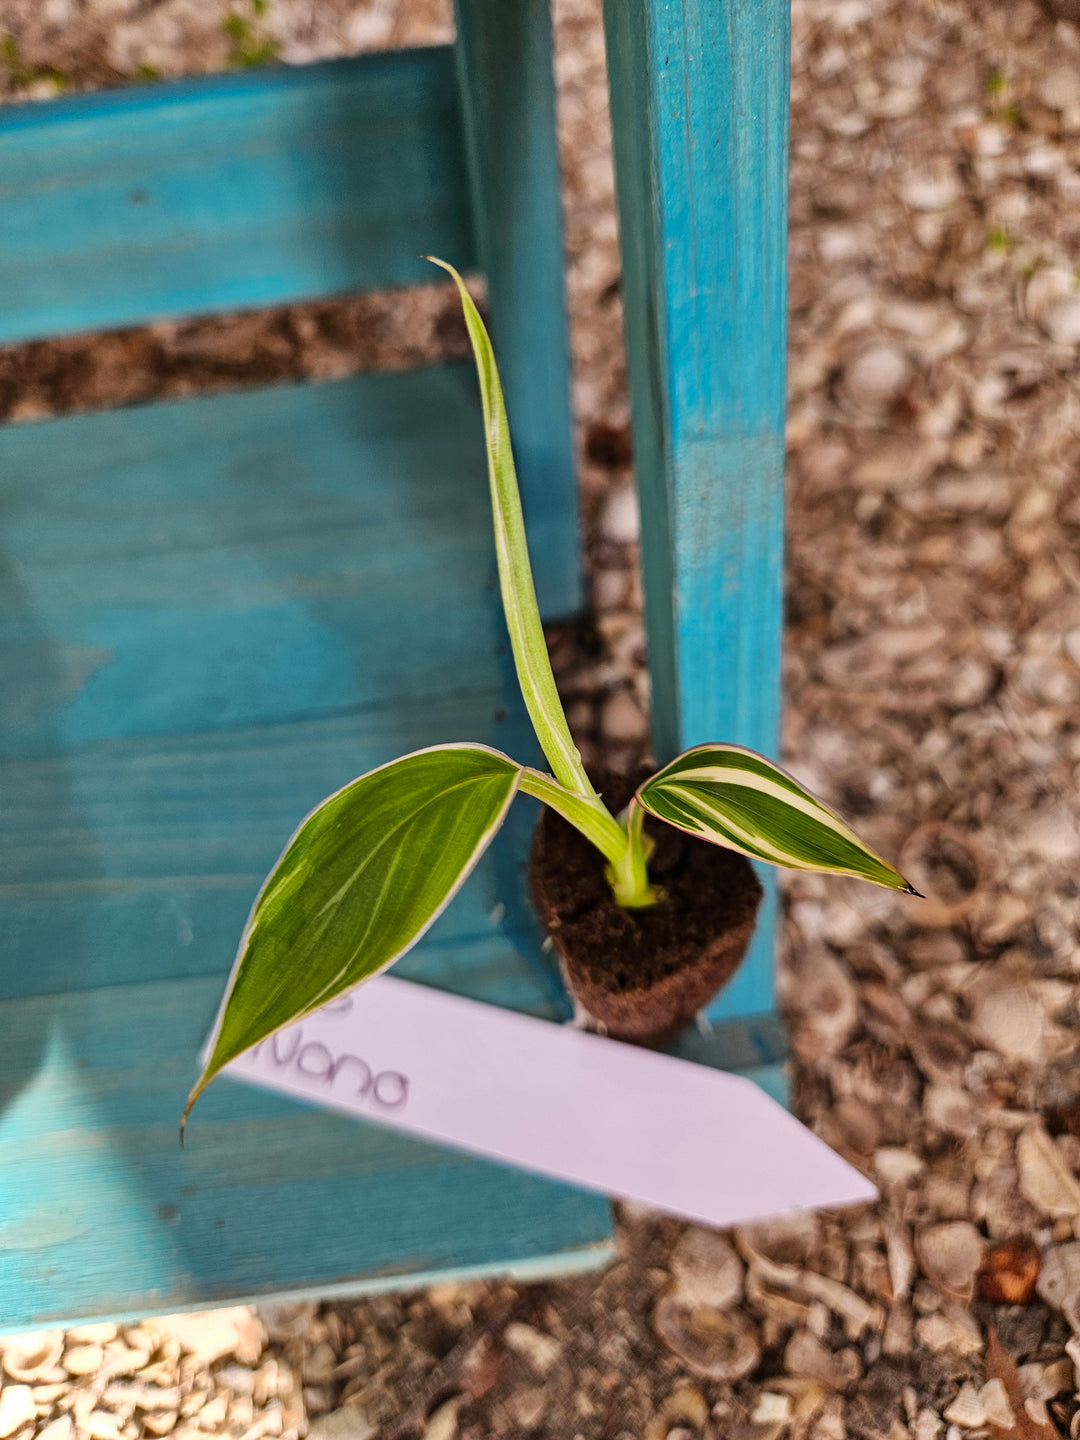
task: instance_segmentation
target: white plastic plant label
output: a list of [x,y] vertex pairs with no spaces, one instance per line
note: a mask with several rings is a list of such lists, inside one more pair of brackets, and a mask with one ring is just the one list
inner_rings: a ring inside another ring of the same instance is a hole
[[391,977],[382,977],[282,1031],[229,1064],[224,1074],[337,1111],[717,1228],[798,1209],[844,1206],[876,1199],[875,1187],[749,1080],[693,1063],[447,994]]

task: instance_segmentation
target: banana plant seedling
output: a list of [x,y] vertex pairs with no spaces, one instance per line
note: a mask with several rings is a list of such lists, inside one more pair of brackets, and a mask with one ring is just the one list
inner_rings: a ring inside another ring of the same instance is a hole
[[185,1107],[181,1130],[195,1101],[214,1077],[236,1056],[393,964],[421,938],[460,888],[496,834],[517,792],[537,797],[575,827],[605,856],[607,877],[616,904],[635,911],[663,903],[663,893],[648,876],[651,843],[642,826],[646,813],[694,836],[776,866],[861,877],[876,884],[916,894],[900,874],[858,837],[836,813],[768,759],[738,745],[719,743],[694,746],[644,782],[618,817],[606,807],[583,768],[559,700],[536,602],[505,406],[491,342],[473,301],[454,267],[430,256],[457,284],[479,376],[502,603],[523,700],[550,770],[549,775],[482,744],[464,742],[429,747],[381,766],[328,797],[303,821],[263,886],[244,930],[205,1068]]

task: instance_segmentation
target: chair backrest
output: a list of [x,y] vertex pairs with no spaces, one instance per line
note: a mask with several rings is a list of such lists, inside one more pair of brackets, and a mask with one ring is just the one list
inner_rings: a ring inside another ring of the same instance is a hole
[[370,55],[304,67],[278,67],[113,91],[0,110],[0,344],[433,281],[436,273],[421,256],[436,253],[464,270],[485,270],[535,559],[541,608],[549,619],[575,612],[581,603],[550,24],[546,0],[505,7],[492,0],[459,0],[457,44]]

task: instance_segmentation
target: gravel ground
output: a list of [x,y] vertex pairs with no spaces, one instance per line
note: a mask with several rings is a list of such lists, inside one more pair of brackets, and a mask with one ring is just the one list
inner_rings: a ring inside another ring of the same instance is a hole
[[[1080,1433],[1080,1076],[1076,1064],[1080,825],[1080,465],[1080,31],[1027,0],[794,0],[786,763],[847,813],[930,897],[920,905],[838,880],[789,879],[781,962],[799,1114],[882,1186],[879,1206],[717,1235],[624,1209],[618,1262],[602,1277],[543,1286],[460,1285],[355,1304],[226,1313],[4,1341],[0,1438],[194,1434],[451,1439],[523,1434],[570,1440],[780,1439],[1044,1439]],[[593,613],[552,636],[553,652],[583,750],[627,767],[647,748],[647,710],[602,51],[595,0],[556,0],[571,304]],[[0,413],[10,419],[288,376],[418,362],[462,349],[451,296],[437,288],[0,352]],[[446,37],[450,21],[442,4],[292,0],[0,0],[0,85],[19,98],[278,56],[291,63],[354,49]]]

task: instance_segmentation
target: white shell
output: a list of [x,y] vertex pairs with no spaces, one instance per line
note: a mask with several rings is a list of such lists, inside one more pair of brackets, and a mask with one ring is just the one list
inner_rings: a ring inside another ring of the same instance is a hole
[[64,1337],[62,1331],[44,1331],[8,1336],[0,1340],[0,1351],[3,1357],[3,1369],[12,1380],[31,1384],[47,1378],[56,1367],[63,1349]]
[[980,1393],[970,1381],[964,1384],[955,1398],[944,1411],[945,1420],[965,1428],[978,1428],[986,1423],[985,1409]]
[[923,1274],[938,1288],[966,1299],[973,1293],[974,1280],[983,1259],[984,1241],[971,1221],[956,1221],[930,1226],[916,1237],[916,1251]]
[[1080,1214],[1080,1186],[1063,1159],[1050,1136],[1039,1125],[1032,1125],[1019,1136],[1016,1145],[1016,1156],[1020,1192],[1042,1214],[1055,1218],[1070,1218]]
[[748,1320],[737,1312],[729,1314],[708,1306],[686,1304],[670,1291],[660,1297],[654,1313],[654,1324],[660,1337],[691,1371],[700,1376],[734,1382],[751,1372],[760,1360],[761,1348],[757,1333]]
[[671,1269],[678,1298],[689,1305],[708,1305],[720,1310],[727,1310],[742,1298],[744,1267],[730,1242],[717,1232],[693,1225],[683,1233],[676,1245],[671,1258]]
[[36,1407],[29,1385],[5,1385],[0,1392],[0,1437],[8,1437],[36,1419]]
[[1068,1314],[1073,1311],[1072,1298],[1080,1294],[1080,1243],[1076,1241],[1048,1248],[1043,1255],[1041,1268],[1036,1284],[1036,1291],[1046,1304],[1059,1311],[1064,1311]]

